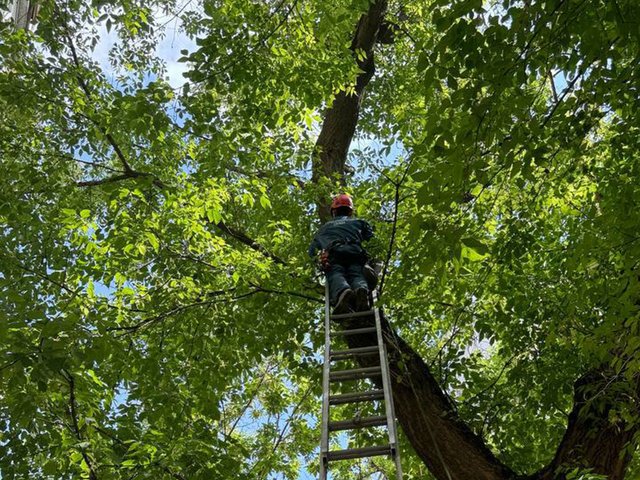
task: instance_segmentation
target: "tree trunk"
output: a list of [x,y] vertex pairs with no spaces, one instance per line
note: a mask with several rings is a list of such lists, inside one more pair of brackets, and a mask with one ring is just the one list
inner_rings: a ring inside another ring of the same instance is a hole
[[[323,185],[323,179],[329,179],[332,185],[336,179],[341,185],[345,183],[345,166],[349,147],[355,131],[359,115],[360,106],[365,88],[375,73],[374,49],[379,29],[383,22],[387,6],[387,0],[379,0],[371,4],[367,14],[362,16],[359,22],[350,48],[355,54],[358,49],[366,53],[363,59],[356,60],[362,72],[356,79],[355,94],[348,94],[343,91],[339,93],[326,113],[321,131],[317,140],[313,165],[312,182],[316,185]],[[320,218],[323,222],[330,218],[329,199],[324,193],[318,200],[317,205]]]
[[630,384],[620,379],[609,369],[603,367],[589,372],[577,380],[574,385],[574,404],[568,419],[567,429],[551,463],[541,471],[530,477],[533,480],[549,480],[563,478],[562,472],[578,467],[592,469],[593,473],[604,475],[611,480],[624,480],[626,468],[631,460],[631,450],[624,451],[638,430],[638,425],[630,425],[619,419],[610,418],[616,405],[628,404],[630,400],[635,403],[636,410],[640,396],[640,383],[635,384],[635,390],[627,391]]

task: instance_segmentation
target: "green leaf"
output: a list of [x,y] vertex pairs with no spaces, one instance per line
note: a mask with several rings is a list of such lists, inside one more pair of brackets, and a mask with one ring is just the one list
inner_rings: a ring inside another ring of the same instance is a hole
[[211,208],[207,209],[207,217],[209,221],[215,223],[215,224],[219,223],[222,219],[221,210],[218,208]]
[[270,209],[271,209],[271,203],[269,199],[266,195],[262,195],[260,198],[260,204],[265,210]]
[[146,234],[145,235],[151,245],[156,252],[159,250],[159,242],[156,236],[156,235],[151,232],[146,232]]
[[471,237],[463,238],[462,237],[461,241],[465,246],[481,255],[486,255],[489,251],[488,247],[480,241],[476,239]]

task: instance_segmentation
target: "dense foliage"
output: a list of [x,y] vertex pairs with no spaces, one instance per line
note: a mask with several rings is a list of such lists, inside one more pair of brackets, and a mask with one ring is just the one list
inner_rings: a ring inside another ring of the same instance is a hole
[[[313,184],[310,173],[316,137],[326,108],[340,91],[351,91],[358,69],[349,47],[354,29],[369,0],[207,1],[203,3],[127,2],[43,2],[33,31],[15,30],[7,20],[0,29],[0,305],[0,476],[4,478],[186,479],[225,478],[304,478],[317,470],[322,289],[305,249],[319,222],[314,210],[317,197],[340,188],[334,178]],[[590,403],[614,399],[608,420],[634,432],[638,425],[640,208],[640,8],[634,0],[459,1],[411,0],[389,3],[389,41],[376,47],[377,73],[367,91],[356,137],[349,155],[348,190],[355,195],[358,215],[371,219],[378,231],[370,250],[384,265],[383,303],[398,333],[425,359],[467,423],[515,472],[532,473],[550,462],[566,428],[576,378],[605,364],[614,373],[588,395]],[[197,46],[181,53],[189,81],[178,87],[168,84],[166,66],[155,46],[176,24]],[[429,478],[425,467],[403,441],[406,478]],[[343,478],[376,478],[390,466],[380,460],[344,473]],[[106,70],[94,54],[107,32],[116,37]],[[633,461],[626,478],[640,475]]]

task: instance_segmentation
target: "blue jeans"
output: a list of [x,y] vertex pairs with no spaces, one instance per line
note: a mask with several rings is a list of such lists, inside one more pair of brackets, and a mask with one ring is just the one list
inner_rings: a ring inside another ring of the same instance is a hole
[[348,288],[355,289],[363,288],[368,291],[368,285],[363,273],[363,264],[359,262],[355,263],[331,263],[331,269],[326,273],[326,277],[329,284],[330,300],[332,305],[336,304],[339,293]]

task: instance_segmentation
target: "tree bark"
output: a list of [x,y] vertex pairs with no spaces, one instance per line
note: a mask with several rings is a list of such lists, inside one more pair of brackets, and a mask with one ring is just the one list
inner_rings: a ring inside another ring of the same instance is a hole
[[[519,475],[495,457],[479,435],[474,433],[460,417],[423,360],[391,327],[383,316],[385,337],[393,383],[393,394],[397,418],[412,447],[434,476],[439,480],[475,479],[482,480],[560,480],[566,478],[566,473],[576,468],[587,470],[605,476],[610,480],[623,480],[632,454],[626,449],[638,431],[638,424],[630,425],[621,420],[612,421],[609,417],[616,405],[629,404],[637,406],[640,402],[640,380],[631,386],[604,366],[588,372],[574,383],[574,403],[563,439],[556,451],[553,460],[544,468],[530,475]],[[373,344],[376,340],[373,335],[348,337],[349,348]],[[344,325],[344,328],[359,328],[373,325],[373,320],[362,319]],[[376,358],[359,357],[360,367],[373,366],[378,362]]]
[[[537,472],[527,476],[518,474],[502,463],[458,415],[454,407],[420,356],[392,330],[385,320],[385,341],[388,347],[390,368],[393,378],[393,394],[397,417],[403,431],[419,457],[438,480],[560,480],[566,478],[565,473],[577,467],[605,475],[611,480],[621,480],[632,456],[625,450],[638,430],[637,425],[625,425],[622,421],[612,422],[609,415],[618,400],[609,395],[603,395],[599,402],[592,401],[589,387],[603,386],[603,368],[586,373],[575,384],[574,407],[569,417],[566,433],[549,465]],[[314,156],[312,181],[322,192],[327,180],[345,185],[345,166],[348,150],[355,131],[364,91],[375,72],[374,47],[384,19],[387,6],[387,0],[378,0],[371,4],[369,10],[358,22],[351,48],[354,54],[358,48],[366,53],[366,57],[358,63],[362,71],[356,81],[355,94],[340,93],[326,113]],[[328,195],[320,194],[317,200],[318,212],[322,221],[326,221],[330,216]],[[371,344],[372,338],[363,335],[349,338],[350,347]],[[361,366],[371,366],[376,360],[366,356],[358,358]],[[361,319],[343,327],[356,328],[367,324],[367,319]],[[637,384],[632,395],[636,405],[640,404],[640,393]]]
[[[323,124],[316,145],[313,163],[312,182],[316,185],[322,185],[324,180],[329,180],[331,185],[335,180],[344,186],[345,180],[345,166],[349,147],[357,125],[361,103],[365,89],[375,72],[374,51],[378,33],[383,22],[387,6],[387,0],[378,0],[371,4],[367,13],[360,18],[351,45],[351,49],[362,72],[356,77],[355,93],[348,94],[344,91],[339,93],[325,115]],[[323,222],[330,218],[329,197],[324,193],[317,201],[319,216]],[[365,55],[359,59],[357,52],[362,51]]]
[[610,418],[616,406],[633,403],[636,410],[640,399],[640,382],[636,381],[636,385],[631,385],[605,366],[586,373],[574,383],[574,404],[568,419],[567,429],[553,459],[548,466],[530,477],[531,480],[549,480],[563,478],[566,471],[575,468],[592,469],[593,473],[604,475],[611,480],[624,480],[625,472],[632,458],[630,450],[624,450],[632,441],[638,430],[638,424],[630,425],[620,419]]

